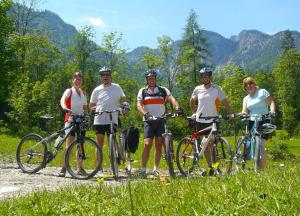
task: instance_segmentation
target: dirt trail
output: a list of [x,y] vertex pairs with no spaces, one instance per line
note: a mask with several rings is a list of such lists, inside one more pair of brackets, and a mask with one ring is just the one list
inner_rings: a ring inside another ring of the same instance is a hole
[[[24,173],[19,169],[17,164],[13,162],[6,162],[0,161],[0,200],[12,197],[20,196],[32,193],[32,192],[41,190],[45,189],[50,190],[56,190],[61,187],[71,186],[78,185],[97,185],[98,183],[95,178],[88,180],[80,180],[72,179],[70,175],[68,175],[64,178],[57,176],[61,168],[53,167],[47,167],[35,174],[28,174]],[[106,185],[117,185],[122,183],[122,181],[116,181],[112,179],[108,179],[103,183]]]

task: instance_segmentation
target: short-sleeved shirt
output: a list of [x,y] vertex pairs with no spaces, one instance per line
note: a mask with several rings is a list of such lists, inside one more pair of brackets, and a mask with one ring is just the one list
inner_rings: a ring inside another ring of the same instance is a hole
[[[146,87],[140,89],[138,93],[137,98],[138,101],[142,101],[144,108],[144,110],[153,116],[160,117],[165,113],[165,99],[163,96],[159,95],[156,94],[159,93],[159,88],[156,86],[153,90],[153,92],[150,88]],[[160,88],[162,88],[165,90],[166,96],[167,97],[171,95],[170,91],[165,87],[161,86]],[[145,88],[148,93],[143,99],[143,91]]]
[[[118,84],[113,83],[108,87],[104,87],[103,84],[95,88],[93,92],[92,93],[90,103],[95,103],[96,105],[96,112],[107,111],[112,111],[118,109],[120,106],[120,99],[124,97],[125,97],[125,95],[122,89]],[[100,115],[96,115],[94,119],[94,125],[103,125],[110,124],[109,114],[105,113],[104,113]],[[118,113],[114,112],[116,113],[113,113],[113,122],[114,124],[118,124]]]
[[243,105],[245,105],[249,112],[249,115],[260,115],[268,113],[268,108],[267,99],[270,95],[268,91],[264,89],[257,89],[253,96],[247,95],[243,100]]
[[204,85],[200,85],[195,88],[191,96],[193,99],[198,101],[198,105],[196,113],[196,121],[198,122],[205,123],[209,123],[213,121],[211,120],[199,119],[199,115],[201,114],[201,117],[212,116],[217,116],[220,108],[221,101],[222,101],[226,98],[225,94],[221,88],[217,85],[213,84],[207,90]]
[[[61,101],[61,103],[66,103],[66,107],[72,110],[73,113],[78,114],[83,114],[84,112],[83,106],[86,105],[87,105],[87,98],[85,93],[80,89],[79,90],[79,95],[77,92],[75,88],[73,86],[72,88],[66,89],[62,96]],[[69,119],[69,115],[66,115],[65,120],[66,121],[70,120]],[[66,101],[64,100],[67,99]]]

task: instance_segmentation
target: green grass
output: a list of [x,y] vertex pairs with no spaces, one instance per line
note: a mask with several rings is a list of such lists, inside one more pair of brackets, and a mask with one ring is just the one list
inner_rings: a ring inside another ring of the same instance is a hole
[[[133,209],[130,206],[129,182],[126,182],[118,187],[105,187],[100,183],[95,187],[84,186],[68,187],[55,192],[42,191],[23,197],[0,201],[0,215],[131,215],[132,211],[136,215],[300,215],[300,207],[299,203],[300,197],[299,189],[300,181],[300,158],[292,161],[268,161],[267,169],[258,173],[250,172],[218,177],[208,177],[189,179],[178,176],[175,180],[169,179],[134,179],[131,183],[131,195],[133,203]],[[0,153],[14,153],[20,138],[15,137],[8,133],[0,133]],[[289,151],[300,157],[300,139],[289,139],[281,140],[279,136],[273,136],[271,145],[282,142],[287,144]],[[134,168],[139,168],[143,146],[141,137],[139,149],[132,157],[139,161],[133,164]],[[105,154],[105,166],[109,167],[107,152],[108,148],[107,143],[104,148]],[[154,159],[150,158],[148,168],[152,168]],[[228,137],[229,142],[233,143],[235,137]],[[166,167],[165,161],[161,161],[161,167]],[[89,132],[89,137],[94,137],[94,132]]]
[[[264,171],[256,174],[252,172],[220,177],[208,177],[192,179],[178,178],[167,183],[163,182],[158,179],[154,180],[148,180],[132,181],[131,186],[134,215],[300,215],[300,209],[299,201],[300,167],[299,161],[291,163],[286,163],[285,168],[280,168],[278,163],[273,163]],[[108,188],[101,185],[94,187],[86,187],[82,186],[66,188],[56,192],[49,192],[45,191],[34,193],[30,196],[13,199],[0,202],[0,215],[131,215],[130,198],[127,182],[121,186]]]

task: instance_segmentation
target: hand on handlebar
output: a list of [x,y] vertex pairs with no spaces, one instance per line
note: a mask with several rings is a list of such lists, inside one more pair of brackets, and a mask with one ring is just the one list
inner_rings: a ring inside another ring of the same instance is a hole
[[146,121],[151,121],[156,120],[154,116],[153,116],[148,113],[147,112],[144,116],[144,117]]
[[68,108],[63,108],[64,111],[70,113],[71,115],[72,111],[72,110]]
[[176,115],[179,116],[184,114],[184,110],[180,107],[176,109],[175,112]]

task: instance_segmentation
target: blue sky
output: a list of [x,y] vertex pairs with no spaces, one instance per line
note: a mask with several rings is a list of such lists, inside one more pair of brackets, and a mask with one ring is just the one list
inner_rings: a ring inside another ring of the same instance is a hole
[[287,29],[300,31],[299,13],[300,9],[300,1],[296,0],[190,0],[106,0],[45,0],[39,7],[39,9],[46,9],[56,13],[67,23],[74,25],[78,30],[85,25],[94,25],[96,35],[94,41],[100,45],[102,40],[103,34],[112,31],[120,32],[123,34],[121,46],[130,50],[142,45],[157,48],[157,38],[166,35],[170,36],[173,40],[181,39],[186,20],[192,8],[198,14],[198,22],[203,29],[216,32],[227,38],[233,35],[237,35],[240,31],[245,30],[255,29],[269,34],[273,34]]

